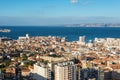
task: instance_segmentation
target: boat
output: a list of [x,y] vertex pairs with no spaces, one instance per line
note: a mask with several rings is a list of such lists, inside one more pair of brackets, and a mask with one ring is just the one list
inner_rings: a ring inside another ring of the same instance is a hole
[[9,29],[0,29],[0,32],[4,32],[7,33],[12,31]]

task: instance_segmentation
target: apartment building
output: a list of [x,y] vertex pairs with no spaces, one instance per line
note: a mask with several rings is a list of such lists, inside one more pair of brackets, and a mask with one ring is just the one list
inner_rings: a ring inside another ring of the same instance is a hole
[[34,64],[33,77],[33,79],[40,80],[51,80],[51,71],[48,66],[49,65],[47,65],[43,63],[37,62],[39,63]]
[[55,80],[76,80],[76,67],[74,63],[72,62],[74,61],[65,61],[67,62],[62,62],[57,64],[56,66],[55,64]]

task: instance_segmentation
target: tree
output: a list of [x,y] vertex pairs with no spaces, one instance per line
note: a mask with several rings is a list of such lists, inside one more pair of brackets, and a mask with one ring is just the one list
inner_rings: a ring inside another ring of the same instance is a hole
[[26,54],[22,54],[21,59],[22,61],[27,60],[27,55]]
[[44,64],[47,65],[48,64],[48,60],[44,61]]

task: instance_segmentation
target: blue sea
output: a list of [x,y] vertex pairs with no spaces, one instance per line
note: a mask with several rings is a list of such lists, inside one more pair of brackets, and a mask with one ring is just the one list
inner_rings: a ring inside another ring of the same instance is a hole
[[7,27],[0,27],[0,29],[9,29],[12,31],[9,33],[1,33],[0,31],[0,37],[8,37],[14,39],[18,39],[19,36],[25,36],[25,34],[29,34],[31,36],[50,36],[48,35],[55,36],[66,37],[67,39],[67,41],[77,41],[79,38],[79,36],[86,36],[86,41],[93,40],[94,40],[95,37],[100,38],[105,38],[109,37],[114,38],[120,38],[120,29],[118,26],[117,28],[111,27],[61,27],[63,26],[59,27],[47,27],[43,26],[45,27],[32,26],[28,27],[29,26],[24,27],[26,26],[17,26],[11,27],[13,26],[9,27],[11,26]]

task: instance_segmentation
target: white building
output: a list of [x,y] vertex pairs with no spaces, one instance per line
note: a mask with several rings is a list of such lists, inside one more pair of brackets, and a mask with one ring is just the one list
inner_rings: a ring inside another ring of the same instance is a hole
[[79,39],[80,40],[76,43],[83,45],[85,45],[85,36],[80,36]]
[[57,63],[59,64],[55,65],[55,80],[76,80],[76,67],[72,61],[66,61],[68,62]]
[[85,36],[80,36],[79,39],[80,42],[85,42]]
[[29,34],[26,34],[26,36],[21,36],[18,38],[19,40],[22,39],[29,39]]
[[18,37],[18,43],[21,45],[23,45],[27,39],[28,41],[29,37],[30,39],[29,34],[26,34],[26,36],[22,36]]
[[0,39],[0,44],[2,40],[1,41],[1,36]]
[[89,42],[87,44],[88,47],[91,48],[93,47],[93,44],[91,40],[89,40]]
[[43,64],[45,63],[37,63],[35,64],[34,64],[33,77],[33,79],[40,80],[51,80],[51,71],[48,66],[48,65]]

